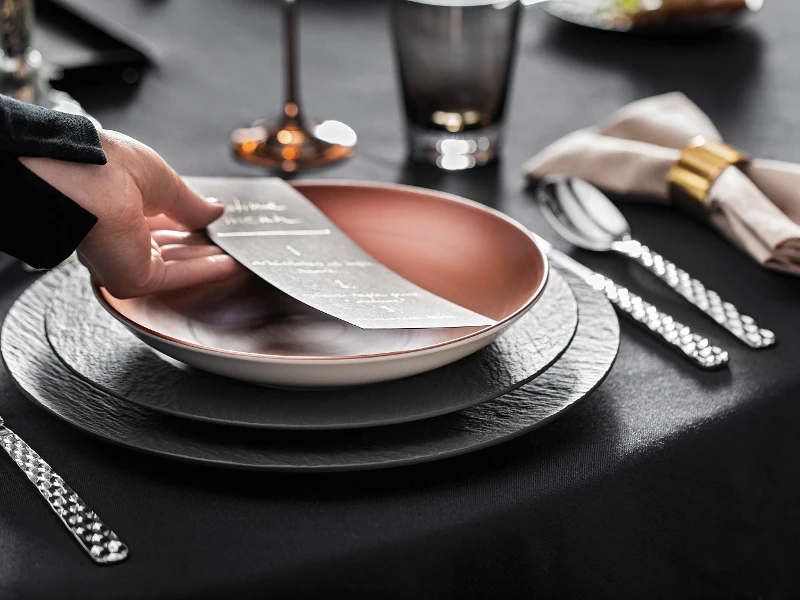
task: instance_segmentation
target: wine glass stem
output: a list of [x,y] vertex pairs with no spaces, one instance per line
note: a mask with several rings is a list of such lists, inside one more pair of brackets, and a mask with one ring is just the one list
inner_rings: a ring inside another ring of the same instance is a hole
[[297,68],[297,29],[295,0],[283,0],[284,12],[284,18],[285,94],[284,112],[286,117],[294,121],[300,120]]

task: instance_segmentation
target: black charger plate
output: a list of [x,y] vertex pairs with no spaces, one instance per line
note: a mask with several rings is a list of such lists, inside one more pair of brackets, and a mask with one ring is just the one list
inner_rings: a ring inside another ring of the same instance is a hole
[[551,276],[544,294],[533,308],[491,345],[455,363],[409,378],[356,388],[320,390],[286,390],[253,385],[194,369],[170,359],[163,358],[129,332],[103,309],[94,297],[85,270],[74,265],[63,268],[62,284],[53,296],[46,314],[47,337],[57,356],[75,373],[94,386],[143,407],[175,416],[220,424],[277,429],[350,429],[408,422],[454,412],[502,395],[532,379],[553,363],[566,349],[577,328],[577,304],[569,287],[557,273]]
[[210,465],[257,470],[312,471],[338,471],[372,469],[420,463],[460,455],[509,440],[551,421],[592,391],[602,382],[613,364],[619,346],[619,325],[609,302],[571,273],[563,273],[578,302],[579,322],[576,334],[563,356],[540,376],[513,392],[461,411],[416,422],[365,429],[330,431],[263,431],[195,422],[160,414],[120,399],[94,387],[72,373],[55,355],[45,337],[45,311],[51,295],[63,281],[63,269],[44,276],[23,294],[10,311],[3,327],[2,355],[15,382],[30,399],[59,418],[95,436],[126,447],[169,458]]

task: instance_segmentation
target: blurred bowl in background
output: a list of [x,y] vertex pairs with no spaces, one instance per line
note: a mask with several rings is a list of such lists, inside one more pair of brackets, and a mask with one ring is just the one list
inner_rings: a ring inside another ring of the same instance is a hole
[[765,0],[555,0],[541,4],[543,10],[553,17],[566,22],[595,29],[620,32],[664,34],[681,34],[702,33],[735,25],[745,17],[761,10]]

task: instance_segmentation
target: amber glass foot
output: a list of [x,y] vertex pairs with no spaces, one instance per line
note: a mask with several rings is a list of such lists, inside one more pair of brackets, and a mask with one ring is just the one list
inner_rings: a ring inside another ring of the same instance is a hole
[[291,172],[307,168],[320,167],[348,158],[353,154],[356,143],[356,134],[350,127],[341,122],[329,120],[318,124],[313,122],[306,124],[294,119],[286,119],[283,123],[256,122],[250,127],[235,130],[232,136],[233,151],[240,160],[270,169]]
[[354,131],[343,123],[331,120],[316,123],[305,118],[299,107],[297,62],[295,0],[283,0],[286,88],[282,117],[275,122],[259,121],[248,127],[235,130],[232,136],[232,145],[234,153],[241,161],[261,166],[268,169],[292,172],[308,168],[325,166],[349,157],[354,153],[357,137]]

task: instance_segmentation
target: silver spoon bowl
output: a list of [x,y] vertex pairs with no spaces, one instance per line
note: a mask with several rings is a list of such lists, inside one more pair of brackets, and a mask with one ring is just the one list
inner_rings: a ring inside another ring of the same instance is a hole
[[536,199],[546,219],[561,236],[573,244],[586,250],[616,252],[634,260],[654,274],[685,299],[730,332],[739,340],[752,348],[764,348],[775,344],[774,332],[759,327],[752,317],[740,313],[738,309],[673,263],[633,238],[630,226],[620,211],[600,190],[584,180],[562,175],[553,175],[541,179],[536,194]]

